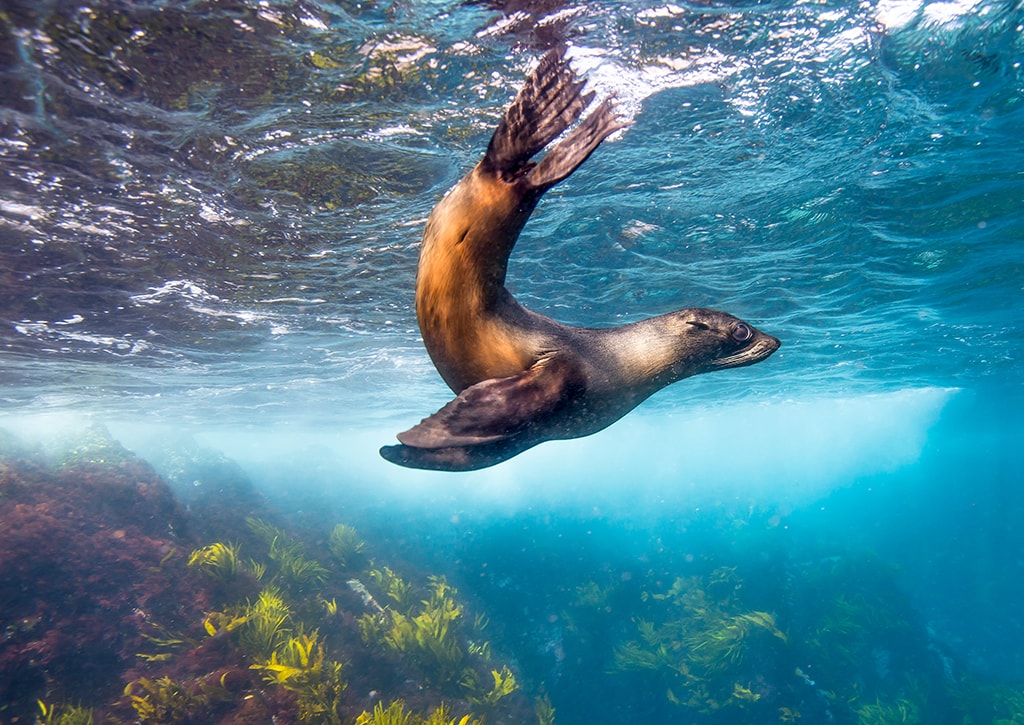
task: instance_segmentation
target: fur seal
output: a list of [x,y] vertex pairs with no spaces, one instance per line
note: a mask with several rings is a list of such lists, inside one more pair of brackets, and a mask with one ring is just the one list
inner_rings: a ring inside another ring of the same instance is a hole
[[502,462],[543,441],[587,436],[609,426],[661,388],[691,375],[753,364],[770,356],[781,343],[728,313],[707,309],[685,309],[615,328],[593,329],[568,326],[520,306],[504,286],[508,258],[524,225],[544,192],[576,170],[608,135],[628,125],[615,117],[613,103],[606,99],[537,162],[530,160],[575,122],[592,102],[594,93],[585,93],[560,48],[544,56],[500,121],[482,160],[436,205],[425,226],[416,281],[416,311],[425,346],[438,371],[457,397],[419,424],[397,436],[401,444],[380,448],[386,460],[408,467],[450,471],[476,470]]

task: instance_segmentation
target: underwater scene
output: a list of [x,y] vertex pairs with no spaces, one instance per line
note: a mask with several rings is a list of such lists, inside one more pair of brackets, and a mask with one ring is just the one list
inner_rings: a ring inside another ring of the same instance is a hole
[[[0,723],[336,723],[346,725],[577,725],[603,723],[1024,724],[1024,3],[1008,0],[726,0],[569,3],[562,0],[181,0],[0,0]],[[430,211],[482,158],[506,110],[545,57],[564,57],[595,102],[617,125],[583,164],[542,196],[510,255],[505,286],[523,307],[575,328],[610,328],[697,307],[740,317],[738,340],[757,330],[782,342],[771,356],[735,370],[698,366],[646,390],[595,433],[581,414],[563,421],[569,440],[547,440],[470,472],[418,470],[383,459],[379,449],[474,400],[450,379],[416,316],[419,253]]]

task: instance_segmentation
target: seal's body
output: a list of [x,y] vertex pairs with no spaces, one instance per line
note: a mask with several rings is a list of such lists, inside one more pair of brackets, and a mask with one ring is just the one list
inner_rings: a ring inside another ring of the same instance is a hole
[[442,470],[471,470],[493,465],[545,440],[586,436],[610,425],[660,388],[692,374],[756,363],[777,350],[780,341],[725,313],[702,309],[686,309],[617,328],[591,329],[567,326],[520,306],[504,286],[508,258],[521,230],[544,192],[576,170],[607,136],[626,125],[616,119],[606,100],[537,163],[530,159],[578,119],[591,100],[559,51],[547,54],[502,119],[481,162],[454,187],[434,209],[425,228],[417,275],[416,311],[425,346],[439,372],[458,397],[442,409],[398,437],[402,445],[381,448],[384,458],[405,466]]

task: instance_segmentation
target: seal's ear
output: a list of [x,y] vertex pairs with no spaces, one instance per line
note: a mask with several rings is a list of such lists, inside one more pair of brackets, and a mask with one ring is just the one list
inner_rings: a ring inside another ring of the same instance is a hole
[[455,399],[411,429],[397,435],[399,441],[407,446],[430,449],[487,444],[511,438],[557,410],[571,398],[574,390],[581,383],[575,365],[555,355],[543,358],[522,373],[504,378],[488,379],[467,388]]

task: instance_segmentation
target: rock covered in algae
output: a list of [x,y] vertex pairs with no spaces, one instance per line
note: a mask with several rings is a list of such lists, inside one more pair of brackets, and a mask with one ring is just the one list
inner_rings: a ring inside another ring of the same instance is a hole
[[[532,709],[509,666],[491,657],[487,644],[467,640],[470,624],[477,633],[485,618],[465,618],[466,606],[441,579],[432,579],[428,589],[410,583],[370,556],[374,548],[345,523],[302,538],[276,523],[258,495],[248,488],[248,509],[262,517],[224,517],[211,494],[222,489],[232,498],[246,487],[210,488],[188,513],[176,502],[172,489],[145,463],[95,427],[63,443],[63,452],[47,457],[0,434],[0,614],[6,637],[0,642],[0,720],[7,722],[119,722],[168,723],[211,722],[346,723],[402,710],[404,722],[472,722],[523,723]],[[431,636],[456,656],[437,660],[420,646],[383,647],[363,640],[360,616],[385,616],[382,606],[368,607],[366,595],[409,607],[431,591],[437,604],[430,612],[410,612],[404,632]],[[214,470],[224,473],[224,462],[213,456]],[[185,468],[207,477],[194,460]],[[373,577],[382,568],[391,576]]]

